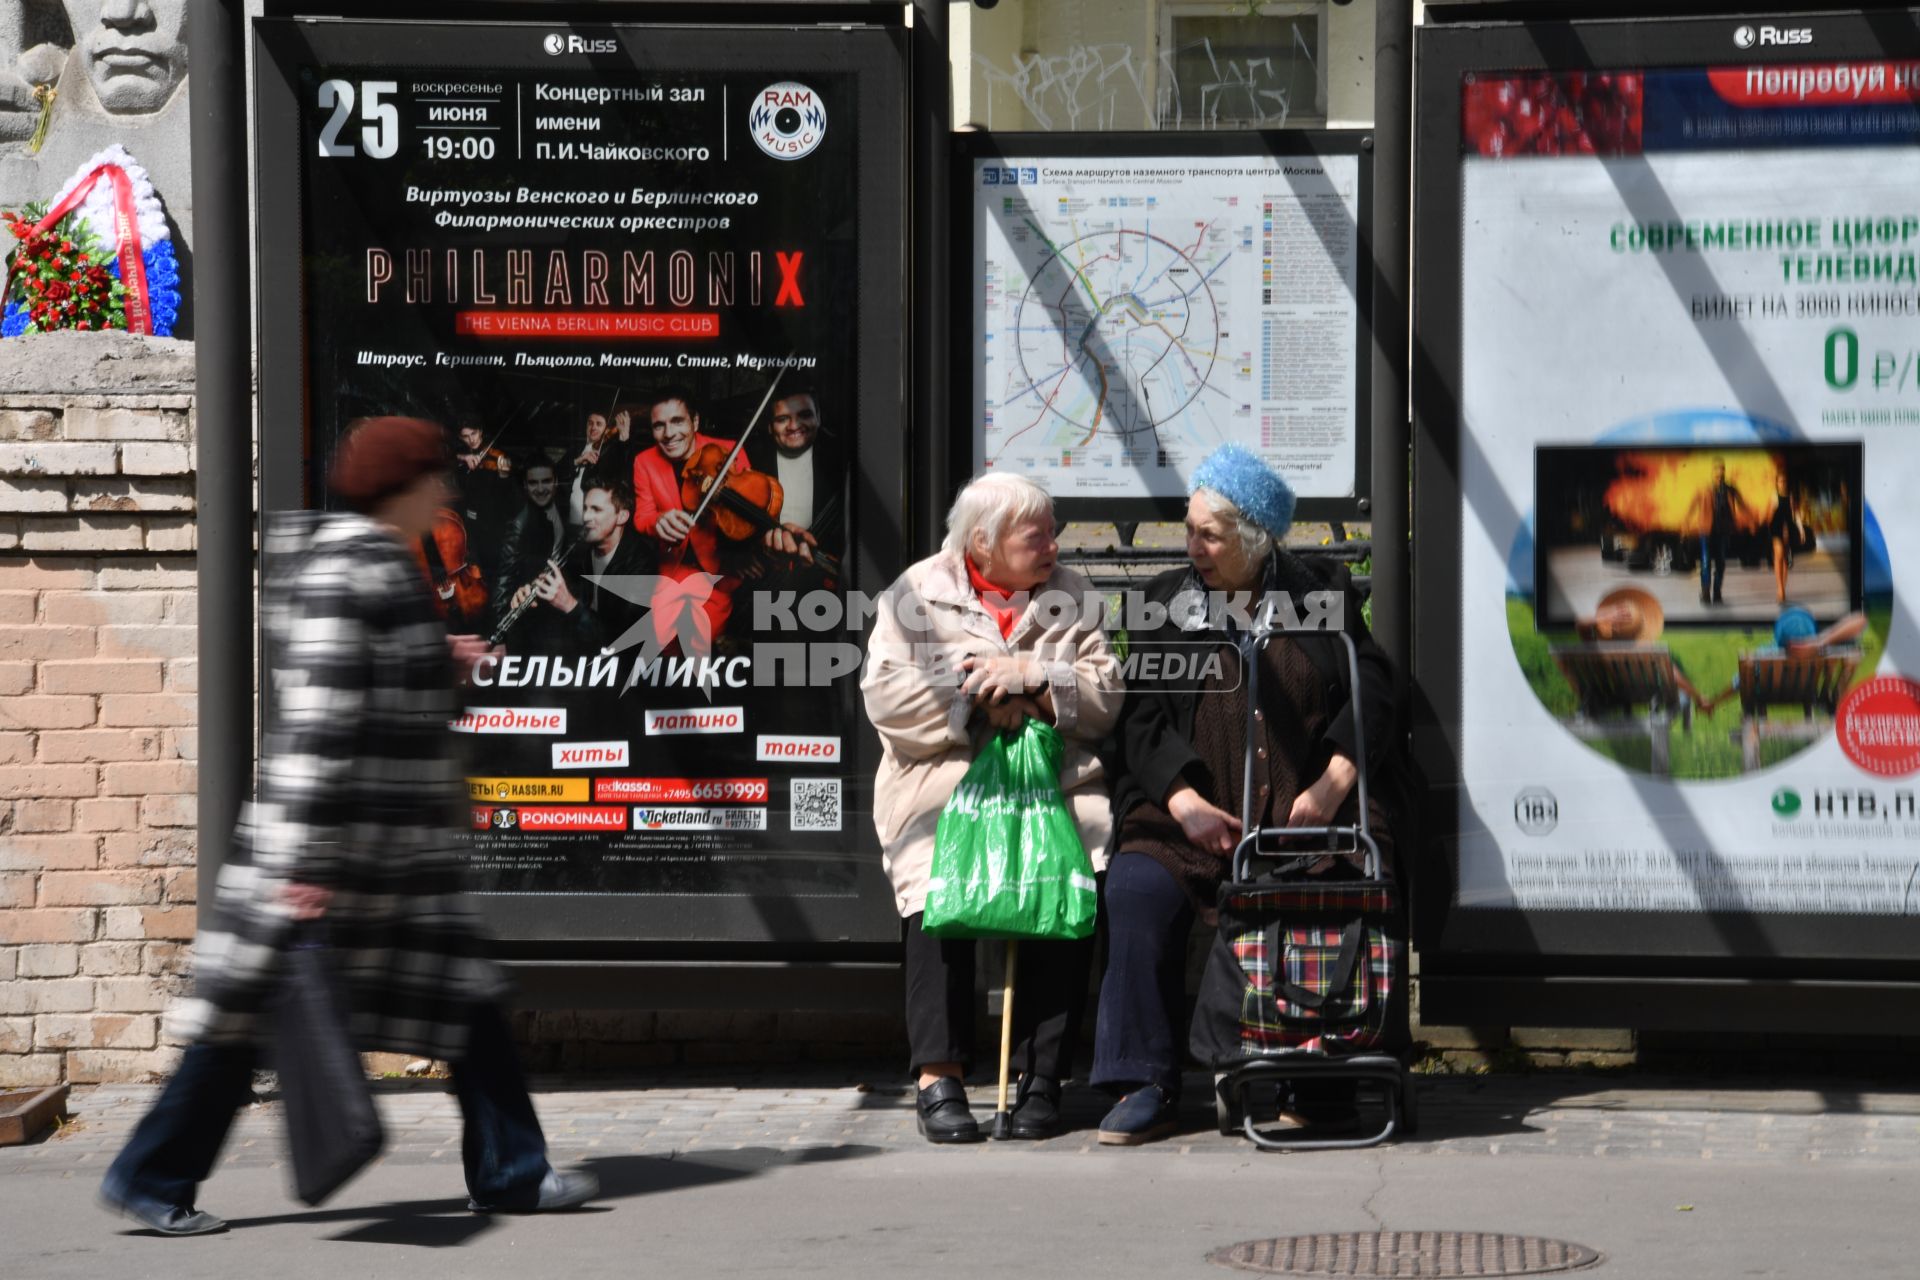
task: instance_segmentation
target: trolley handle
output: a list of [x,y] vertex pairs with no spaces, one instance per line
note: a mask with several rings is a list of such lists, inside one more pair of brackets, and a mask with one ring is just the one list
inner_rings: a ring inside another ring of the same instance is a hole
[[[1247,711],[1244,753],[1242,819],[1243,839],[1234,856],[1235,875],[1239,878],[1242,856],[1251,840],[1256,845],[1261,832],[1253,825],[1255,741],[1259,730],[1259,655],[1275,636],[1287,633],[1273,625],[1273,605],[1264,606],[1252,634],[1251,655],[1243,663],[1247,692]],[[1380,865],[1378,850],[1370,834],[1366,744],[1364,717],[1360,708],[1361,678],[1357,646],[1350,633],[1341,629],[1337,634],[1346,650],[1349,678],[1349,700],[1353,713],[1358,819],[1357,827],[1269,828],[1303,834],[1315,833],[1329,835],[1336,831],[1352,832],[1369,848],[1369,874],[1379,875]]]
[[[1253,879],[1252,860],[1262,858],[1287,861],[1274,869],[1274,874],[1285,874],[1321,857],[1346,855],[1355,852],[1364,853],[1364,873],[1370,879],[1380,878],[1384,864],[1378,845],[1370,833],[1357,826],[1337,827],[1263,828],[1245,835],[1235,850],[1232,859],[1232,879],[1239,884]],[[1352,837],[1354,844],[1352,849],[1323,848],[1295,854],[1260,849],[1260,840],[1267,836],[1317,833]]]

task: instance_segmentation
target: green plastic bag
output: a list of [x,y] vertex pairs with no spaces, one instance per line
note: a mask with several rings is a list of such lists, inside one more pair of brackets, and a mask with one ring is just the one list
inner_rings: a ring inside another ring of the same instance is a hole
[[940,816],[922,928],[930,936],[953,938],[1083,939],[1093,933],[1098,896],[1091,863],[1058,784],[1065,747],[1056,729],[1040,720],[1029,719],[1018,733],[999,731],[984,745]]

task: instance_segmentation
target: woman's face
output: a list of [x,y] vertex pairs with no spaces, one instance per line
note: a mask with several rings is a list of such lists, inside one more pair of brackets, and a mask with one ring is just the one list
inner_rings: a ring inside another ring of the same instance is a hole
[[983,575],[990,581],[1011,591],[1033,590],[1045,582],[1052,573],[1059,557],[1053,516],[1050,510],[1046,515],[1012,525],[986,560],[975,559]]
[[1228,517],[1215,513],[1203,497],[1197,494],[1190,498],[1186,521],[1186,552],[1203,583],[1211,590],[1236,591],[1250,589],[1257,566],[1250,563],[1243,550],[1234,522]]

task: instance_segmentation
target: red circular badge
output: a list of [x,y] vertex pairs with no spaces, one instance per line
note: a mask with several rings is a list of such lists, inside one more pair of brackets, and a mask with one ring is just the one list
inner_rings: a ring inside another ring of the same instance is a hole
[[1894,677],[1880,677],[1863,683],[1843,698],[1836,716],[1836,734],[1847,757],[1866,771],[1882,777],[1900,777],[1920,771],[1920,682]]

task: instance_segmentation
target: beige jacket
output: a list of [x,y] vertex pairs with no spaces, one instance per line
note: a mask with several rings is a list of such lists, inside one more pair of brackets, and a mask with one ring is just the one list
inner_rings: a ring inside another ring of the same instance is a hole
[[[1085,578],[1059,566],[1033,597],[1007,640],[977,599],[960,558],[944,551],[910,567],[879,602],[862,683],[866,709],[884,748],[875,783],[874,818],[899,913],[904,918],[923,911],[939,815],[991,730],[958,689],[957,663],[968,655],[1028,654],[1045,663],[1056,719],[1066,748],[1060,784],[1096,870],[1104,869],[1111,817],[1107,783],[1093,749],[1115,724],[1125,691],[1100,623],[1105,605]],[[1049,611],[1046,604],[1071,600],[1073,607]]]

